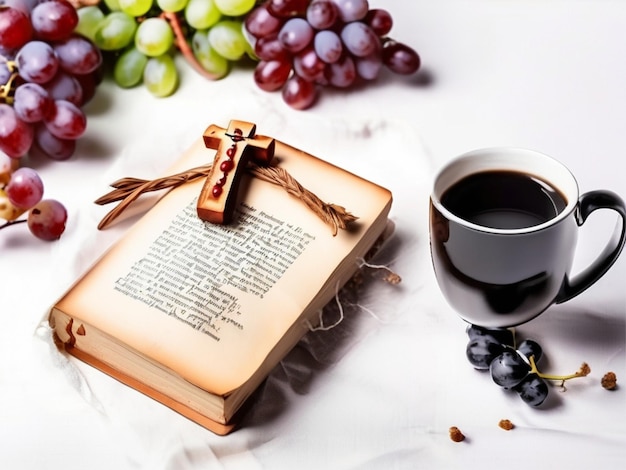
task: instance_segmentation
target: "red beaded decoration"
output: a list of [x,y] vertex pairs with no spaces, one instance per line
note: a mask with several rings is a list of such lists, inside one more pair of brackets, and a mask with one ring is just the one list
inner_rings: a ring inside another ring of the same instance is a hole
[[234,160],[233,159],[237,151],[237,142],[244,140],[242,129],[236,128],[230,137],[233,142],[232,146],[227,149],[226,153],[227,159],[221,162],[220,169],[223,173],[222,177],[218,180],[217,180],[212,189],[212,196],[215,198],[219,198],[223,191],[223,187],[226,182],[228,174],[235,166]]

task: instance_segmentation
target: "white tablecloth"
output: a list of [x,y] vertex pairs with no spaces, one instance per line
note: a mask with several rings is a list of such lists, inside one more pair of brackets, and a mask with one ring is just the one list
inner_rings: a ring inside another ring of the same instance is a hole
[[[608,393],[598,383],[605,371],[614,370],[620,384],[626,380],[626,256],[622,256],[605,277],[585,293],[519,328],[520,334],[536,338],[544,347],[544,370],[573,373],[584,360],[593,368],[591,376],[551,389],[550,407],[535,410],[497,387],[487,375],[473,370],[465,358],[465,326],[442,298],[432,272],[428,249],[427,203],[432,176],[448,159],[471,149],[501,145],[533,148],[563,161],[578,178],[581,190],[610,189],[625,196],[626,54],[626,3],[611,0],[493,1],[370,0],[371,7],[386,7],[396,20],[390,36],[414,46],[424,60],[420,74],[410,78],[387,75],[370,86],[347,93],[325,90],[317,106],[301,113],[287,107],[278,95],[257,90],[249,70],[236,70],[223,81],[206,82],[181,61],[182,81],[174,97],[156,100],[144,89],[122,90],[105,81],[88,107],[88,129],[71,161],[63,162],[28,162],[42,173],[47,196],[63,201],[70,211],[67,231],[57,243],[39,242],[21,226],[0,231],[0,469],[223,469],[504,468],[620,468],[626,460],[626,387]],[[51,345],[48,329],[39,325],[49,305],[132,223],[132,219],[99,233],[95,226],[107,210],[91,203],[121,176],[153,177],[159,174],[212,122],[224,126],[233,118],[256,122],[260,134],[271,135],[383,184],[393,190],[396,235],[378,259],[404,278],[398,287],[374,281],[356,305],[346,305],[344,321],[328,332],[310,333],[272,373],[239,431],[221,438],[97,371],[57,352]],[[611,214],[597,213],[581,231],[575,270],[585,265],[599,252],[615,222]],[[448,438],[448,427],[457,425],[468,438],[461,444]],[[517,426],[510,432],[498,428],[498,420],[507,418]]]

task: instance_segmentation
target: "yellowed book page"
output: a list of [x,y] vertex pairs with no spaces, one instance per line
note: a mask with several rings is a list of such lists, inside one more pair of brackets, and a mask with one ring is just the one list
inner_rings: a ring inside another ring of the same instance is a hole
[[[195,204],[203,181],[183,185],[164,196],[57,304],[58,308],[131,346],[139,352],[173,370],[192,383],[216,395],[224,395],[237,388],[249,378],[326,282],[338,265],[366,235],[366,229],[376,222],[382,232],[392,197],[387,190],[356,177],[329,164],[283,144],[278,144],[276,150],[277,162],[304,186],[325,201],[342,205],[359,218],[350,230],[340,230],[337,235],[297,198],[288,195],[281,187],[248,176],[242,183],[242,194],[233,223],[227,226],[208,224],[195,216]],[[214,153],[198,141],[181,160],[177,171],[212,162]]]

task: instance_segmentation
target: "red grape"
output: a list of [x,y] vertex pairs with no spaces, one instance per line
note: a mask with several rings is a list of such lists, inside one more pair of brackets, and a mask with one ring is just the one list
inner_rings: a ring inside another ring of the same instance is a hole
[[67,219],[67,212],[65,208],[60,202],[50,199],[40,201],[29,213],[27,223],[32,234],[43,240],[50,241],[58,239],[62,235],[65,230],[65,226]]
[[62,40],[68,38],[73,32],[78,23],[78,15],[75,8],[69,2],[62,0],[48,0],[35,6],[31,13],[31,23],[37,37],[43,40],[52,41]]
[[98,68],[102,62],[102,56],[100,50],[90,41],[78,35],[75,35],[62,41],[55,43],[53,47],[59,60],[59,64],[62,69],[69,73],[77,75],[84,75],[92,72]]
[[291,65],[289,62],[277,60],[270,61],[260,61],[257,65],[254,72],[254,79],[256,84],[262,89],[266,91],[275,91],[283,87],[291,72]]
[[51,46],[45,42],[41,41],[32,41],[25,44],[19,51],[16,56],[16,61],[20,76],[27,81],[42,84],[51,80],[55,75],[59,66],[58,60],[56,54]]
[[46,128],[55,136],[61,139],[67,139],[74,140],[80,137],[86,131],[86,116],[80,108],[71,102],[63,100],[56,100],[53,105],[50,113],[44,120]]
[[21,120],[15,112],[14,108],[7,104],[3,103],[0,106],[0,149],[12,158],[21,158],[29,149],[33,140],[33,129],[31,125]]
[[39,122],[50,112],[52,105],[52,99],[46,90],[39,84],[27,82],[18,86],[15,92],[13,105],[15,112],[20,119],[29,123]]
[[302,110],[306,109],[313,105],[317,97],[317,89],[315,84],[302,78],[297,75],[294,75],[288,79],[282,90],[282,96],[284,101],[290,106],[295,109]]
[[20,209],[29,209],[36,205],[42,198],[44,190],[43,182],[36,171],[27,167],[22,167],[14,171],[12,175],[9,183],[6,188],[6,193],[11,203],[16,207]]
[[399,74],[410,74],[414,73],[419,69],[421,61],[419,55],[411,48],[401,43],[390,41],[383,46],[382,56],[383,62],[392,72]]
[[40,124],[36,126],[35,131],[34,143],[30,151],[31,154],[36,154],[58,161],[63,161],[69,159],[74,153],[76,145],[76,140],[70,139],[62,139],[57,137],[50,133],[50,132],[44,124]]
[[246,30],[251,34],[257,38],[265,37],[270,35],[277,34],[283,24],[283,20],[272,15],[268,10],[266,5],[262,4],[254,9],[246,15],[245,22]]
[[0,48],[7,50],[19,49],[31,39],[33,34],[30,19],[26,13],[16,8],[2,6],[0,9]]

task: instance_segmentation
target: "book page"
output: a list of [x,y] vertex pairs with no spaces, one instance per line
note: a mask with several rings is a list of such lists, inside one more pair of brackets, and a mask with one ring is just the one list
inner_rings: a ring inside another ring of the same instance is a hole
[[[279,143],[276,149],[276,161],[304,186],[325,201],[342,205],[359,218],[350,230],[342,230],[334,237],[330,228],[297,198],[291,196],[282,188],[250,176],[243,177],[234,221],[228,225],[215,225],[200,220],[196,214],[196,203],[203,181],[185,184],[165,195],[75,286],[57,305],[59,309],[116,338],[152,359],[175,371],[190,382],[217,395],[224,395],[240,386],[257,370],[274,347],[323,288],[332,288],[327,281],[359,243],[371,244],[383,229],[391,201],[388,191],[298,150]],[[210,162],[215,154],[199,140],[172,171],[180,171]],[[344,261],[354,267],[355,258]],[[374,223],[378,231],[368,231]]]

